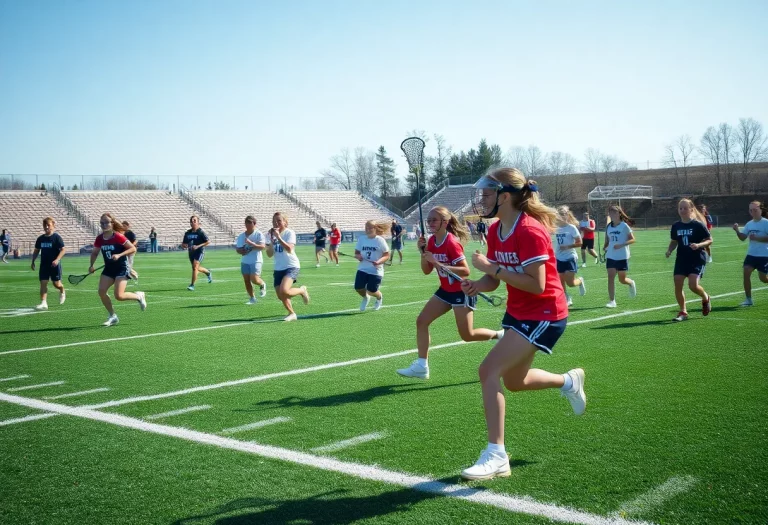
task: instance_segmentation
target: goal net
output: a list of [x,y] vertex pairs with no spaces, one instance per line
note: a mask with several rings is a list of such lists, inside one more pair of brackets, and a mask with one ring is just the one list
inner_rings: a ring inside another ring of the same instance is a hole
[[641,185],[619,185],[615,186],[598,186],[588,193],[588,203],[590,215],[595,221],[597,235],[597,250],[603,260],[601,234],[610,221],[607,211],[610,205],[617,204],[631,217],[642,208],[635,204],[653,204],[653,187]]

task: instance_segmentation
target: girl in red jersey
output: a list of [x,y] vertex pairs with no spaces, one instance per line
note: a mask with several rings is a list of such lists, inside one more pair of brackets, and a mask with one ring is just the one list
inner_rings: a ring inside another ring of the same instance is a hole
[[496,217],[500,220],[489,227],[487,256],[477,252],[472,257],[472,265],[485,274],[480,280],[462,280],[461,289],[468,295],[496,290],[501,280],[507,285],[508,299],[502,326],[506,331],[502,339],[495,344],[479,367],[488,437],[488,445],[474,465],[462,471],[463,479],[479,480],[510,476],[510,467],[504,444],[504,425],[505,403],[501,382],[512,392],[557,388],[568,398],[575,413],[580,416],[586,408],[583,369],[574,369],[562,375],[531,368],[537,349],[549,354],[565,329],[568,313],[565,295],[558,276],[550,233],[556,226],[557,212],[540,202],[535,181],[527,181],[522,172],[514,168],[498,168],[475,183],[477,189],[476,204],[478,213],[486,218]]
[[470,271],[461,245],[469,240],[469,232],[448,209],[440,205],[430,211],[426,221],[427,227],[433,234],[427,242],[422,236],[417,243],[421,252],[426,247],[421,258],[421,269],[426,276],[437,268],[440,286],[421,311],[416,322],[417,334],[418,357],[408,368],[396,370],[400,376],[429,379],[428,352],[430,342],[429,325],[452,309],[461,338],[465,341],[482,341],[501,338],[504,334],[503,330],[495,331],[489,329],[473,327],[473,314],[476,303],[476,296],[466,296],[462,290],[460,281],[456,281],[440,269],[445,267],[460,277],[469,277]]
[[147,305],[144,292],[129,293],[125,291],[130,272],[127,256],[136,253],[136,248],[122,233],[125,229],[121,222],[108,213],[104,213],[100,219],[100,225],[104,233],[98,236],[94,243],[94,250],[90,257],[89,274],[94,272],[94,263],[100,252],[103,256],[104,268],[100,278],[98,292],[102,302],[109,313],[109,317],[103,326],[112,326],[118,324],[119,320],[114,310],[112,302],[108,294],[108,289],[114,285],[114,298],[119,301],[136,300],[143,312]]
[[329,236],[330,242],[329,254],[332,261],[335,261],[337,267],[339,264],[338,251],[342,236],[340,231],[338,228],[336,223],[332,223],[331,227],[331,231]]

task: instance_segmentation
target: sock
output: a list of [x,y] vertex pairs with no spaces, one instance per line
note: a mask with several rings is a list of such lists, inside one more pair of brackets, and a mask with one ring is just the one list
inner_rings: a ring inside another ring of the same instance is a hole
[[563,391],[568,391],[572,390],[573,386],[573,381],[569,374],[565,373],[566,374],[562,374],[562,375],[564,379],[564,384],[562,388],[560,389]]
[[505,330],[503,329],[501,330],[499,330],[496,332],[497,338],[498,339],[500,340],[504,336]]
[[428,365],[428,361],[427,358],[418,358],[417,360],[419,365],[425,367],[425,369]]
[[486,450],[500,456],[506,456],[505,446],[502,444],[488,443]]

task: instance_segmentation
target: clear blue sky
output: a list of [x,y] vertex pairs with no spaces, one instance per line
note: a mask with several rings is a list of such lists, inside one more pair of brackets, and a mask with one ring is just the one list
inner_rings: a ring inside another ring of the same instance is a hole
[[398,147],[409,129],[443,134],[455,151],[475,147],[482,137],[503,147],[534,144],[546,151],[561,150],[581,159],[588,146],[631,162],[660,161],[665,144],[686,133],[697,141],[707,126],[751,116],[768,127],[768,11],[767,1],[566,2],[344,1],[55,0],[0,0],[0,173],[109,174],[231,176],[314,176],[329,165],[329,158],[345,147],[385,148],[398,162],[401,177],[405,171]]

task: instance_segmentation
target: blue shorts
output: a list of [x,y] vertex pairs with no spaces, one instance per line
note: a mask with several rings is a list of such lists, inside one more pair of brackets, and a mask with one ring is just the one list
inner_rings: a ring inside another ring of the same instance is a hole
[[505,313],[502,323],[502,328],[513,330],[517,332],[539,349],[548,354],[551,354],[555,344],[564,332],[567,324],[567,318],[555,321],[521,321],[516,319],[508,313]]
[[316,242],[315,244],[315,248],[316,252],[322,250],[324,250],[326,247],[326,243],[324,242]]
[[286,276],[291,278],[295,283],[297,281],[299,276],[300,268],[291,267],[284,270],[275,270],[273,273],[273,284],[275,288],[279,288],[283,280]]
[[9,246],[4,244],[3,246],[2,244],[2,249],[4,254],[7,254],[9,250]]
[[192,251],[192,250],[188,251],[188,254],[190,262],[197,261],[201,263],[203,261],[204,257],[204,250],[203,248]]
[[764,274],[768,274],[768,257],[762,257],[747,255],[743,263],[744,268],[748,266],[753,268]]
[[126,263],[126,265],[112,266],[105,266],[101,274],[102,276],[106,276],[112,279],[116,279],[121,277],[128,278],[130,274],[130,270]]
[[627,259],[621,260],[617,260],[608,258],[606,261],[606,269],[615,269],[618,271],[628,271],[629,267],[628,261]]
[[435,297],[453,307],[466,307],[472,310],[476,310],[477,297],[466,296],[463,292],[452,292],[439,288],[434,294]]
[[62,277],[62,266],[60,263],[55,267],[48,265],[47,267],[41,266],[39,269],[39,281],[47,281],[49,280],[55,282],[61,281]]
[[261,275],[262,269],[262,262],[250,263],[241,263],[241,275]]
[[340,244],[332,244],[334,243],[330,244],[330,251],[338,251],[339,245]]
[[700,260],[698,261],[684,261],[676,258],[675,262],[673,275],[689,276],[694,274],[700,277],[703,276],[705,268],[705,263]]
[[402,241],[400,240],[392,240],[391,246],[391,250],[402,250]]
[[368,292],[373,293],[377,292],[382,282],[382,277],[375,274],[371,274],[358,270],[356,274],[354,286],[355,290],[359,290],[366,289]]
[[568,272],[577,273],[578,269],[577,260],[575,259],[571,259],[566,261],[556,260],[557,272],[560,274]]

